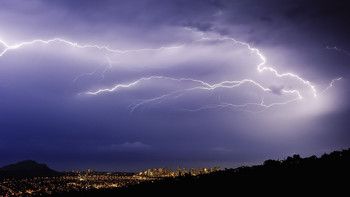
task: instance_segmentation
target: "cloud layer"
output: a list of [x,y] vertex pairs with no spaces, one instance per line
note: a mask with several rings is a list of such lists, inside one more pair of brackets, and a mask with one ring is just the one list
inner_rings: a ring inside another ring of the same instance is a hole
[[[345,51],[349,48],[345,34],[349,29],[341,23],[349,15],[344,10],[345,4],[341,1],[335,4],[325,1],[320,2],[315,6],[309,2],[290,2],[283,4],[272,0],[262,4],[255,1],[234,2],[228,1],[139,1],[131,2],[103,1],[96,3],[85,1],[2,1],[1,5],[0,58],[0,123],[1,131],[0,146],[3,163],[26,158],[31,158],[48,162],[60,169],[83,168],[90,165],[100,169],[138,169],[151,166],[204,165],[234,165],[241,162],[255,162],[268,157],[278,157],[294,152],[306,154],[349,145],[346,120],[349,107],[346,101],[349,95],[347,88],[349,72],[348,66],[350,60],[347,55],[337,50],[328,50],[332,45]],[[324,19],[326,27],[321,29]]]

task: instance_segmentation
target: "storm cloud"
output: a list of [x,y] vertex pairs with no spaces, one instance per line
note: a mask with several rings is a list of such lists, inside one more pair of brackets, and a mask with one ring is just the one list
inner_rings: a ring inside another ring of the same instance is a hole
[[[349,112],[349,92],[348,83],[350,58],[345,52],[350,50],[348,37],[350,29],[347,23],[350,19],[347,1],[213,1],[187,1],[183,0],[167,1],[148,0],[134,1],[65,1],[15,0],[11,1],[0,1],[0,49],[3,53],[0,58],[0,155],[2,164],[29,158],[44,162],[58,169],[94,168],[104,170],[137,170],[149,167],[166,166],[234,166],[243,163],[255,163],[267,158],[281,158],[292,153],[307,155],[349,146],[348,122]],[[277,76],[284,73],[294,73],[295,75]],[[278,73],[273,72],[267,68],[274,68]],[[331,85],[332,80],[340,78]]]

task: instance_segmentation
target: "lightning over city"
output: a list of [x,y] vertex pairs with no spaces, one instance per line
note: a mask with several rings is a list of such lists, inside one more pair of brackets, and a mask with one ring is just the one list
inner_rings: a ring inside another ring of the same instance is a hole
[[[46,195],[69,191],[78,192],[105,189],[128,188],[140,184],[152,184],[162,180],[200,180],[203,174],[216,175],[230,173],[246,177],[239,167],[261,165],[263,169],[287,169],[291,166],[301,165],[323,170],[314,166],[318,161],[313,155],[320,159],[321,164],[329,158],[345,158],[343,153],[322,157],[324,153],[350,148],[349,118],[350,114],[349,98],[350,56],[349,33],[350,7],[346,1],[269,0],[265,1],[251,0],[132,0],[128,1],[94,0],[0,0],[0,196]],[[22,175],[32,170],[20,171],[15,178],[9,176],[11,169],[17,167],[17,161],[19,167],[28,166],[38,169],[31,178]],[[302,165],[303,158],[309,158],[306,165]],[[36,174],[47,170],[48,174]]]

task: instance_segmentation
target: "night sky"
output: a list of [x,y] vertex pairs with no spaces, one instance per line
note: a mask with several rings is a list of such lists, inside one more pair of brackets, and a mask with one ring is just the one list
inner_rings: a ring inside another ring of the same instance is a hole
[[350,6],[346,0],[264,0],[226,0],[130,0],[126,1],[110,0],[0,0],[0,166],[29,158],[44,163],[58,170],[85,169],[131,171],[154,167],[199,167],[210,166],[233,167],[245,164],[255,164],[267,159],[281,159],[295,153],[307,156],[350,147],[349,123],[350,119],[349,91],[350,63]]

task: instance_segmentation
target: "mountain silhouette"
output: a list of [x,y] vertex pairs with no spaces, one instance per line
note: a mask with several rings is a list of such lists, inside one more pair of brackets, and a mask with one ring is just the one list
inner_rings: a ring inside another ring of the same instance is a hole
[[52,176],[56,176],[60,175],[60,173],[56,171],[51,169],[45,164],[41,164],[36,162],[37,161],[30,160],[26,160],[13,164],[7,165],[1,168],[0,169],[0,177],[33,177]]

